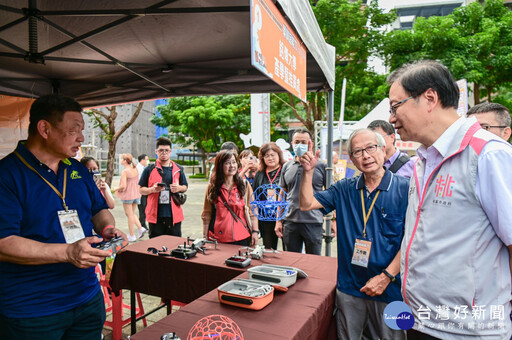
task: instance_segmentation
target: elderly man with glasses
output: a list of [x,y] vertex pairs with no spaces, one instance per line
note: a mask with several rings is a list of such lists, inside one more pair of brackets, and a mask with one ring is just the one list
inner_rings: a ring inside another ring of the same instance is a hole
[[421,143],[411,183],[404,235],[401,251],[402,296],[410,307],[416,323],[408,333],[408,339],[467,339],[471,338],[510,339],[512,328],[510,317],[511,307],[511,291],[510,252],[512,248],[512,184],[512,148],[509,143],[482,128],[475,117],[459,117],[457,113],[459,88],[446,66],[434,61],[421,61],[404,65],[390,75],[387,81],[391,84],[389,95],[392,112],[390,119],[403,139]]
[[188,183],[183,168],[170,159],[172,151],[172,144],[170,139],[161,136],[157,141],[155,151],[158,156],[156,164],[152,164],[146,167],[143,172],[139,181],[139,190],[142,195],[147,195],[147,201],[145,213],[149,226],[149,237],[151,238],[163,235],[181,236],[181,223],[184,219],[183,211],[181,205],[177,204],[172,196],[173,193],[182,193],[188,190]]
[[368,129],[359,129],[352,133],[348,141],[348,152],[353,163],[362,173],[359,177],[347,178],[337,182],[325,191],[313,193],[312,180],[314,168],[318,162],[319,152],[312,154],[312,142],[309,143],[309,151],[299,159],[303,169],[300,196],[300,210],[320,209],[325,214],[336,209],[338,258],[338,275],[336,297],[336,316],[338,339],[360,339],[367,324],[371,339],[405,339],[405,331],[390,329],[385,323],[383,316],[384,309],[390,302],[401,301],[399,267],[400,258],[399,253],[403,232],[406,211],[409,182],[405,177],[397,176],[383,167],[386,151],[385,141],[381,134]]

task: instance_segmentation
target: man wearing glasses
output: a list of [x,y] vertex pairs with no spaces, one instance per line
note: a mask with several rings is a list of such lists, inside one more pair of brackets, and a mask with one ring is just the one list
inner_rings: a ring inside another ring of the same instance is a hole
[[304,211],[319,209],[326,214],[336,209],[338,258],[338,273],[336,297],[336,316],[338,339],[360,339],[367,324],[370,339],[405,339],[405,331],[390,329],[384,322],[383,313],[388,303],[395,301],[401,301],[399,268],[400,256],[400,247],[403,235],[404,220],[407,208],[409,180],[404,177],[395,175],[383,167],[386,150],[384,138],[378,133],[368,129],[359,129],[352,133],[348,141],[348,152],[353,163],[362,173],[359,177],[342,179],[324,191],[314,193],[312,184],[314,169],[318,161],[319,151],[313,156],[311,140],[309,144],[309,151],[299,159],[303,169],[300,193],[300,209]]
[[466,113],[468,117],[472,116],[476,117],[482,128],[493,133],[507,141],[509,140],[512,132],[510,125],[511,125],[511,117],[508,108],[498,103],[482,103],[474,106]]
[[387,78],[391,86],[389,93],[391,108],[390,122],[394,124],[403,140],[417,141],[421,143],[410,189],[404,236],[401,249],[402,296],[411,309],[415,320],[414,328],[408,331],[408,339],[431,339],[476,338],[509,339],[512,333],[510,316],[511,302],[510,252],[512,248],[512,185],[512,147],[508,142],[481,128],[475,117],[459,117],[457,113],[459,89],[448,69],[436,61],[420,61],[399,67]]
[[188,185],[183,168],[175,163],[170,158],[172,150],[172,143],[170,139],[163,137],[159,137],[156,143],[156,153],[158,157],[155,164],[150,165],[145,168],[139,182],[139,190],[142,195],[147,195],[146,216],[149,226],[149,237],[151,238],[163,235],[181,236],[181,223],[184,219],[183,211],[181,205],[178,205],[172,197],[172,193],[187,192]]
[[[30,121],[27,141],[19,141],[15,151],[0,160],[0,339],[100,339],[105,318],[105,308],[103,296],[95,272],[96,265],[112,254],[92,246],[102,241],[118,237],[126,239],[126,235],[115,227],[115,220],[93,178],[86,167],[73,158],[84,140],[84,122],[81,105],[71,98],[59,95],[44,95],[35,100],[30,109]],[[97,235],[93,237],[93,229]]]
[[394,127],[389,122],[382,120],[374,120],[368,126],[368,128],[376,132],[381,134],[386,142],[386,152],[384,166],[392,172],[410,179],[412,175],[414,164],[417,157],[412,158],[395,147],[396,136]]

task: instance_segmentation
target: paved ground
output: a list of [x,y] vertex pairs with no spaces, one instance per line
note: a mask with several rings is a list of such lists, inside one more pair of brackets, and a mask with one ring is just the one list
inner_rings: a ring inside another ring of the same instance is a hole
[[[185,219],[182,224],[182,233],[183,237],[191,236],[191,238],[202,237],[202,225],[201,214],[203,207],[204,197],[207,185],[206,180],[192,179],[188,179],[189,184],[189,188],[187,192],[187,202],[183,205],[184,215]],[[116,205],[112,212],[116,220],[116,226],[128,235],[128,230],[127,219],[125,215],[121,201],[116,198]],[[151,310],[158,306],[160,302],[160,298],[147,295],[141,294],[144,308],[146,312]],[[166,307],[152,314],[147,319],[148,325],[158,321],[167,315]],[[110,328],[105,327],[103,333],[106,340],[112,340],[112,332]],[[130,326],[128,325],[123,328],[123,338],[128,338],[130,331]],[[126,304],[129,304],[129,291],[123,291],[123,298]],[[119,181],[119,176],[113,179],[112,187],[117,188]],[[337,256],[335,242],[331,248],[331,252],[332,256]],[[137,323],[137,329],[139,330],[143,328],[142,320]],[[125,309],[124,318],[128,318],[130,314],[129,309]],[[107,320],[111,320],[110,313],[107,313]],[[147,240],[149,236],[144,236],[143,240]],[[325,254],[325,249],[323,249],[321,254]]]

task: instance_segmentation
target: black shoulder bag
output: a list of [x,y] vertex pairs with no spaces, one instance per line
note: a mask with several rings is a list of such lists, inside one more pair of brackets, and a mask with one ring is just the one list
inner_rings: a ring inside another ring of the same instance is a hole
[[389,168],[388,170],[393,173],[395,173],[404,165],[410,160],[410,157],[408,155],[404,154],[401,155],[401,156],[397,158],[394,162]]
[[[173,200],[176,205],[182,205],[186,202],[187,196],[185,193],[179,192],[175,193],[171,192],[171,196]],[[162,169],[158,167],[155,167],[162,178],[162,181],[164,181],[164,174]],[[169,183],[164,183],[168,186],[169,186]]]

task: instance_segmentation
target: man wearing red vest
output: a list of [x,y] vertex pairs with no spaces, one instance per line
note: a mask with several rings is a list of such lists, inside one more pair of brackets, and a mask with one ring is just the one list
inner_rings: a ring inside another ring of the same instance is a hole
[[180,205],[176,204],[172,196],[173,193],[182,193],[188,190],[188,185],[183,168],[171,160],[170,157],[172,150],[172,143],[170,139],[161,136],[157,141],[155,151],[158,156],[156,163],[145,168],[140,179],[139,184],[140,193],[147,196],[146,216],[149,226],[149,237],[151,238],[163,235],[181,236],[181,223],[184,218],[183,211]]

